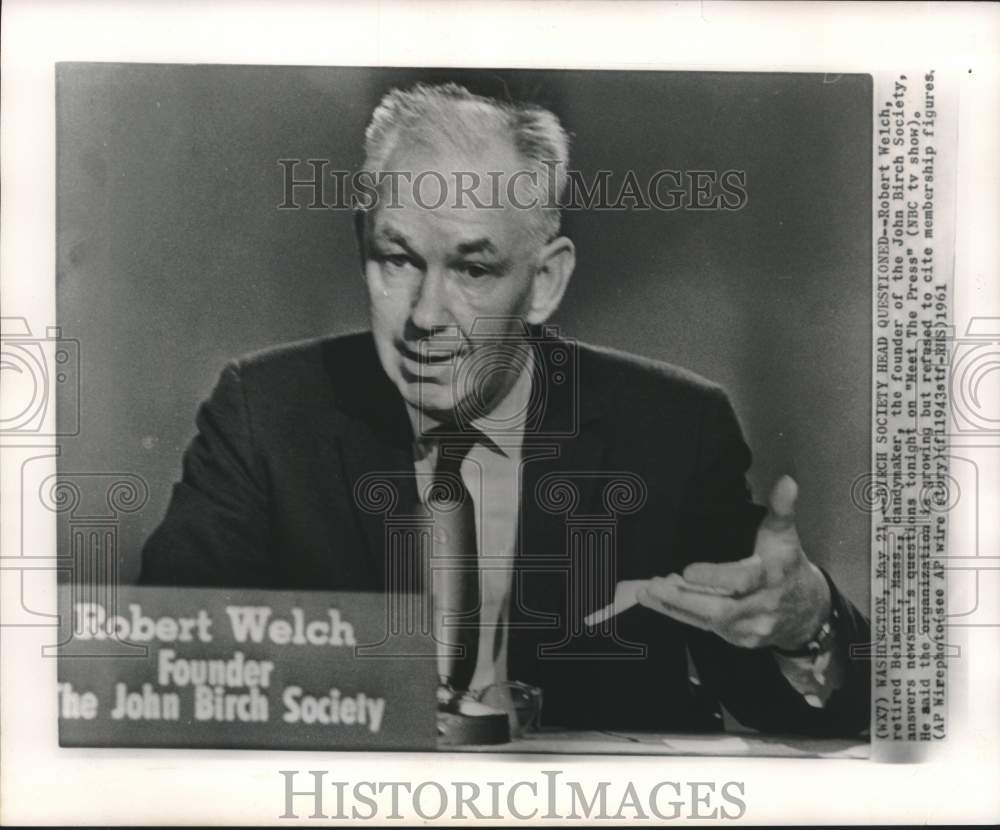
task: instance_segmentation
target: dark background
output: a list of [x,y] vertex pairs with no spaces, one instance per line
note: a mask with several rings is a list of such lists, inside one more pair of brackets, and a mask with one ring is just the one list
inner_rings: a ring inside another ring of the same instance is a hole
[[782,472],[794,474],[800,483],[799,526],[808,555],[827,568],[850,597],[867,607],[869,520],[851,501],[851,483],[869,469],[870,330],[870,167],[871,85],[870,76],[590,71],[492,71],[62,63],[57,69],[58,313],[63,336],[80,340],[80,434],[63,440],[60,475],[132,473],[147,481],[150,498],[139,510],[119,514],[114,538],[124,582],[137,574],[141,544],[163,514],[197,410],[228,358],[279,342],[362,328],[366,322],[365,296],[348,211],[277,210],[282,198],[281,158],[326,158],[332,168],[355,169],[361,164],[363,131],[372,109],[391,86],[455,79],[482,94],[534,101],[555,110],[573,137],[571,164],[590,180],[598,169],[611,169],[616,183],[631,168],[643,182],[658,170],[746,170],[749,201],[741,211],[569,211],[563,227],[578,247],[578,268],[556,322],[565,334],[684,365],[728,387],[756,457],[750,477],[759,502]]

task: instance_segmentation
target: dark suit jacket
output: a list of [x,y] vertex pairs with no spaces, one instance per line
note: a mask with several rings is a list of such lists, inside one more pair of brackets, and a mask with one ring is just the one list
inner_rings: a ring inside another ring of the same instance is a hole
[[[582,616],[610,601],[615,582],[676,572],[692,561],[739,559],[750,554],[762,509],[752,503],[744,475],[752,459],[724,390],[683,369],[611,351],[554,340],[541,342],[527,430],[510,637],[509,676],[544,688],[544,722],[582,728],[690,731],[721,729],[720,702],[742,723],[767,731],[834,735],[856,733],[868,727],[869,666],[851,661],[847,684],[821,709],[812,708],[790,687],[767,650],[744,650],[643,607],[632,608],[596,634],[583,630]],[[382,370],[369,332],[286,346],[230,363],[197,416],[198,433],[184,456],[182,481],[175,486],[166,517],[145,545],[140,581],[145,584],[383,591],[386,587],[386,515],[359,508],[354,488],[369,475],[396,471],[405,495],[412,469],[412,428],[402,400]],[[868,621],[834,589],[833,600],[841,615],[841,647],[869,640]],[[701,684],[690,683],[688,653],[697,668]],[[564,500],[568,486],[576,495],[575,505]],[[550,358],[554,346],[561,355],[558,368]]]

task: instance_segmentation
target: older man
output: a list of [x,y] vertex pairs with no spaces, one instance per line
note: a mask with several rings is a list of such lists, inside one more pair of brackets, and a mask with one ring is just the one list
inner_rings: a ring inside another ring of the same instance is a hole
[[[378,183],[378,198],[357,214],[357,230],[371,310],[371,331],[283,347],[231,363],[198,415],[198,428],[165,518],[144,548],[143,583],[391,591],[402,565],[386,531],[389,514],[421,516],[433,524],[433,562],[453,563],[418,586],[434,603],[467,621],[447,633],[437,626],[440,674],[450,685],[475,691],[509,679],[529,682],[544,689],[546,722],[576,727],[702,731],[721,729],[720,703],[745,723],[768,731],[855,734],[868,725],[868,667],[849,657],[849,644],[868,641],[868,624],[805,554],[793,520],[797,485],[787,477],[776,482],[766,510],[751,503],[745,479],[751,456],[722,389],[680,368],[558,339],[542,327],[560,303],[574,269],[574,244],[561,234],[558,203],[568,158],[568,138],[554,115],[537,107],[496,101],[449,85],[390,92],[376,110],[366,134],[366,168]],[[633,587],[638,604],[594,628],[583,618],[612,601],[619,580]],[[392,487],[390,504],[370,497],[377,483]]]

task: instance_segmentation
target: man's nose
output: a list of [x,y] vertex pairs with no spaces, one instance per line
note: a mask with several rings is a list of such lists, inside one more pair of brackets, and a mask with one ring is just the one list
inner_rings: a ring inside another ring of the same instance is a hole
[[455,324],[448,307],[448,288],[445,275],[441,269],[428,268],[416,291],[411,309],[410,318],[413,325],[422,332],[429,333]]

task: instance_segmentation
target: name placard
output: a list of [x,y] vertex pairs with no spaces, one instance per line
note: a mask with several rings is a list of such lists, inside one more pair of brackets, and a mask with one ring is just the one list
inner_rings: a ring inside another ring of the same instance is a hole
[[386,600],[383,594],[126,587],[104,602],[63,593],[61,607],[65,621],[59,655],[57,702],[60,746],[270,748],[293,749],[434,749],[436,734],[436,670],[431,636],[419,633],[394,634],[388,649]]

